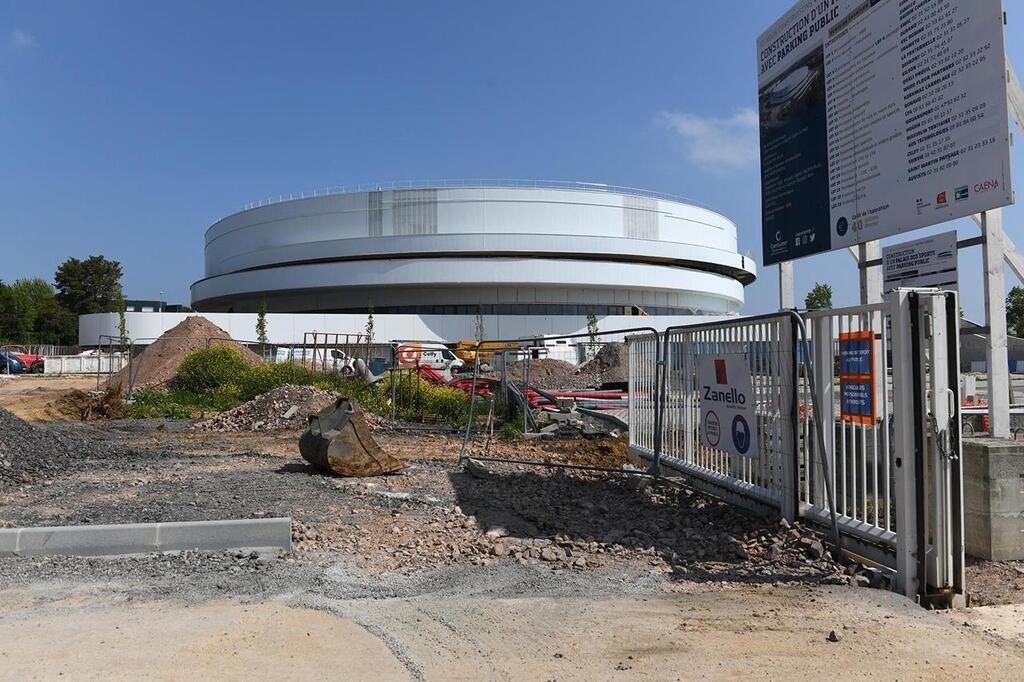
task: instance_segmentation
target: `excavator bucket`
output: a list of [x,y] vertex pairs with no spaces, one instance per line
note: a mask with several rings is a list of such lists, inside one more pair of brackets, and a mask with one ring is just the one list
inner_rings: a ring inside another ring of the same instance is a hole
[[405,463],[387,454],[373,439],[362,411],[353,399],[339,397],[333,405],[325,408],[317,415],[310,415],[307,429],[300,438],[299,449],[302,456],[309,463],[321,469],[341,476],[354,477],[376,476],[396,472],[406,467]]

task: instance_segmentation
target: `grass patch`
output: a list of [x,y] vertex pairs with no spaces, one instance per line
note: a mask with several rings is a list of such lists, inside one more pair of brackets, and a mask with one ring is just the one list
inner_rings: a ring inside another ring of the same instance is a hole
[[198,394],[182,389],[166,391],[149,388],[134,393],[131,402],[126,403],[126,415],[131,418],[150,418],[195,419],[204,414],[228,410],[244,402],[234,395],[221,391],[209,394]]

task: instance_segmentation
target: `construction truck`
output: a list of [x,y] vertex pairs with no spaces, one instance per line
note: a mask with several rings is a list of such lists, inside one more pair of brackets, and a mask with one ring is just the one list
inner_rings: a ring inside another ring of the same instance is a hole
[[[491,341],[486,341],[481,344],[479,349],[480,371],[488,372],[497,367],[498,357],[503,351],[510,351],[519,349],[521,344]],[[454,344],[453,353],[463,361],[468,368],[472,368],[477,360],[477,341],[471,340],[462,340]],[[509,360],[515,359],[511,354],[507,354]]]

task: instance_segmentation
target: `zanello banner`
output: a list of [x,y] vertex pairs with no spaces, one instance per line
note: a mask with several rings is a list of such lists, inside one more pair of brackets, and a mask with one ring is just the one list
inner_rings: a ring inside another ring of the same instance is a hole
[[758,444],[755,413],[755,396],[753,392],[750,368],[746,357],[741,355],[705,356],[698,356],[697,371],[701,424],[700,431],[702,442],[705,446],[753,459],[758,457]]
[[759,37],[757,45],[761,160],[763,254],[766,265],[840,248],[959,218],[1012,203],[1002,0],[802,0]]

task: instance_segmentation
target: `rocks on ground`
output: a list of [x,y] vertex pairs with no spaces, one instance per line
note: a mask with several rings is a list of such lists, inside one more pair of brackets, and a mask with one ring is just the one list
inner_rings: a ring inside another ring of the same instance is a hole
[[754,582],[786,582],[794,580],[848,584],[844,563],[835,559],[811,533],[799,525],[767,520],[744,513],[726,504],[674,485],[651,486],[642,490],[631,489],[627,480],[602,478],[583,472],[532,472],[488,462],[485,468],[452,475],[458,504],[449,505],[427,495],[389,490],[386,483],[363,481],[339,481],[334,484],[365,500],[352,513],[386,503],[391,514],[355,525],[326,523],[299,527],[295,535],[298,551],[339,551],[357,558],[371,571],[411,573],[448,564],[488,565],[505,562],[549,567],[553,570],[587,570],[625,563],[680,580],[724,580]]
[[167,331],[151,344],[126,367],[121,370],[110,379],[108,386],[120,390],[126,389],[130,383],[134,390],[165,385],[176,375],[178,367],[185,356],[194,351],[205,348],[214,343],[230,343],[238,349],[245,361],[251,365],[261,364],[262,360],[258,355],[239,343],[232,340],[228,332],[201,316],[189,316],[177,325]]
[[195,424],[194,428],[199,430],[229,432],[234,431],[274,431],[305,427],[308,416],[318,413],[337,399],[337,394],[311,386],[283,385],[259,396],[242,405]]
[[30,483],[55,477],[71,469],[80,467],[86,460],[118,458],[131,456],[132,450],[118,443],[96,440],[74,434],[29,424],[4,409],[0,409],[0,486]]

